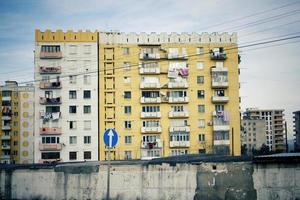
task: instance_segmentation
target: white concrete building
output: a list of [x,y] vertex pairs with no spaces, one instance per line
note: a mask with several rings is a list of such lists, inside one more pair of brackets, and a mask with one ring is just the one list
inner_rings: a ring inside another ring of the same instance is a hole
[[83,38],[91,35],[90,32],[70,32],[63,34],[66,36],[58,35],[53,36],[53,42],[47,35],[42,33],[36,34],[35,53],[35,114],[35,163],[56,162],[67,162],[89,160],[98,160],[98,72],[97,59],[98,55],[97,44],[97,39],[84,40]]

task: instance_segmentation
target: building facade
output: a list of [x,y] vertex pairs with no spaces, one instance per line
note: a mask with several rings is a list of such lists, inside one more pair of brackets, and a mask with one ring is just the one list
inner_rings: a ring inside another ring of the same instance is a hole
[[259,150],[262,146],[264,143],[266,146],[266,123],[264,119],[243,119],[241,123],[241,145],[245,147],[247,150],[247,154],[250,155],[252,154],[252,150],[255,149],[255,150]]
[[237,38],[236,34],[190,34],[164,33],[138,34],[132,33],[128,34],[116,32],[99,32],[99,118],[100,160],[106,160],[108,150],[102,140],[105,129],[114,128],[119,134],[119,140],[117,145],[111,152],[111,159],[148,159],[157,157],[177,155],[191,153],[212,153],[230,155],[240,155],[240,129],[238,61]]
[[42,32],[36,29],[35,36],[35,99],[36,99],[35,106],[35,158],[35,163],[60,162],[67,162],[89,160],[98,160],[98,82],[98,49],[97,45],[98,37],[98,33],[88,31],[84,32],[80,31],[76,32],[70,31],[64,32],[60,31],[52,32],[49,30]]
[[284,110],[282,109],[266,109],[248,108],[244,114],[246,119],[264,119],[265,121],[265,127],[266,129],[265,134],[266,140],[266,144],[269,148],[269,150],[279,152],[285,152],[286,150],[285,128],[284,123],[285,122],[284,117]]
[[295,146],[295,151],[300,152],[300,111],[296,111],[292,113],[294,114],[293,115],[294,121],[293,120],[294,126],[293,126],[294,128],[294,133],[295,141],[294,148]]
[[0,133],[1,139],[0,151],[1,159],[1,163],[23,163],[21,164],[29,163],[33,163],[33,158],[34,154],[33,147],[33,140],[34,130],[33,126],[34,116],[34,87],[29,85],[27,86],[19,86],[17,82],[13,81],[6,81],[4,85],[0,87],[1,115],[0,113],[1,123]]

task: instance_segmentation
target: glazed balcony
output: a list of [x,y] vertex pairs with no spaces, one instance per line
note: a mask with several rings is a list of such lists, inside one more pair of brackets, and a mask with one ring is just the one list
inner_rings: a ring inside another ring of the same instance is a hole
[[57,134],[61,134],[62,130],[61,128],[57,127],[50,127],[52,128],[48,127],[42,127],[44,128],[40,128],[40,135],[48,135]]
[[52,98],[40,97],[40,101],[39,99],[40,104],[45,105],[50,105],[61,104],[61,97]]
[[141,130],[142,133],[161,133],[162,129],[161,130],[161,126],[157,126],[159,127],[142,127]]
[[142,74],[160,74],[160,68],[158,64],[151,63],[151,65],[146,63],[140,65],[139,73]]
[[187,81],[181,81],[179,82],[169,82],[168,84],[168,88],[188,88],[188,84]]
[[229,115],[228,111],[216,112],[215,110],[213,113],[213,131],[228,131],[230,130],[229,121]]
[[161,97],[141,97],[141,103],[161,103]]
[[3,129],[4,131],[7,130],[11,130],[11,125],[3,125],[2,127],[2,131]]
[[141,148],[150,149],[158,148],[162,148],[163,146],[163,144],[161,140],[158,140],[154,142],[146,142],[142,141],[141,144]]
[[187,97],[169,97],[168,100],[169,103],[188,103],[189,102],[189,98]]
[[152,82],[154,83],[146,82],[141,82],[140,84],[140,88],[143,89],[156,89],[160,88],[160,83],[158,83]]
[[215,103],[227,103],[229,101],[229,97],[227,96],[213,96],[212,98],[212,102]]
[[190,127],[186,126],[170,126],[169,128],[169,132],[172,132],[170,133],[175,132],[190,132]]
[[173,147],[190,147],[190,141],[170,141],[169,146],[170,144],[171,149]]
[[56,81],[52,82],[48,81],[41,81],[39,86],[40,86],[41,89],[59,89],[63,86],[61,86],[61,81]]
[[144,148],[146,149],[141,149],[141,159],[144,160],[150,160],[156,158],[158,158],[162,156],[162,151],[160,150],[155,150],[155,154],[154,152],[150,152],[151,150],[152,149],[148,149]]
[[41,75],[42,74],[60,74],[61,72],[61,67],[59,66],[57,67],[40,67],[39,71]]
[[40,143],[39,146],[39,150],[43,151],[52,150],[61,150],[62,148],[62,144],[60,143],[46,143],[48,144],[44,143]]
[[160,59],[160,54],[158,53],[140,53],[140,59],[150,59],[148,60],[155,59]]
[[11,138],[11,136],[9,135],[2,135],[1,138],[3,140],[10,140]]
[[161,112],[141,112],[141,118],[160,118],[161,116]]
[[170,111],[169,114],[169,118],[185,118],[189,117],[189,115],[188,111],[184,111],[178,112]]
[[58,59],[62,58],[62,52],[60,51],[56,52],[40,52],[40,58],[43,59]]

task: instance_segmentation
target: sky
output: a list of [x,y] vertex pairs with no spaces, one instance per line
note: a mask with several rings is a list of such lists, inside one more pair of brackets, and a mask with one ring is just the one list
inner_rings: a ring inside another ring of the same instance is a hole
[[[16,80],[20,82],[33,80],[33,70],[34,30],[39,29],[43,31],[47,29],[55,30],[60,29],[65,30],[118,30],[122,32],[190,32],[238,32],[238,44],[241,46],[250,42],[258,42],[280,38],[300,35],[300,0],[287,0],[283,1],[277,0],[238,0],[142,0],[124,0],[120,1],[106,0],[41,0],[0,0],[0,85],[6,80]],[[240,48],[240,55],[242,56],[240,82],[241,82],[240,95],[242,99],[241,106],[242,110],[251,107],[271,109],[285,109],[285,116],[288,123],[288,129],[289,139],[292,135],[292,112],[300,109],[300,61],[299,57],[300,51],[300,38],[287,41],[249,48]]]

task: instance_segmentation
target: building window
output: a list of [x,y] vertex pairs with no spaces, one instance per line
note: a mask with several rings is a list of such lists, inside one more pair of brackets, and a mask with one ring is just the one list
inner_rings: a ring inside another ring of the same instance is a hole
[[130,129],[131,127],[131,121],[126,121],[124,122],[124,126],[126,129]]
[[197,83],[199,84],[203,84],[204,82],[204,76],[197,76]]
[[76,106],[69,106],[69,113],[76,113]]
[[90,85],[91,83],[91,76],[89,75],[84,75],[84,84],[86,85]]
[[84,151],[84,158],[85,160],[90,159],[91,159],[91,151]]
[[225,90],[215,90],[215,95],[220,97],[224,97],[225,95]]
[[91,142],[91,136],[84,136],[84,144],[90,144]]
[[75,84],[76,82],[76,76],[75,75],[71,75],[70,77],[69,75],[69,83],[71,84]]
[[204,52],[204,48],[202,47],[197,47],[196,50],[196,54],[203,54]]
[[14,146],[17,146],[18,145],[18,141],[14,141]]
[[205,105],[198,105],[198,112],[203,113],[205,112]]
[[87,114],[91,113],[91,106],[89,105],[84,105],[83,108],[84,114]]
[[50,137],[42,137],[42,143],[45,144],[45,143],[48,144],[54,144],[59,143],[59,137],[52,136]]
[[71,90],[70,92],[69,90],[69,99],[76,99],[77,97],[76,91],[75,90]]
[[127,99],[131,99],[131,92],[129,91],[125,91],[124,94],[124,98]]
[[204,68],[204,62],[202,61],[197,61],[196,66],[197,69],[199,70],[203,70]]
[[224,105],[220,104],[216,104],[218,105],[215,105],[215,110],[216,112],[220,112],[224,111]]
[[77,152],[69,152],[69,160],[76,160],[77,158]]
[[91,97],[91,91],[89,90],[84,90],[83,97],[85,99],[90,99]]
[[125,136],[125,144],[131,144],[132,142],[132,136]]
[[127,160],[132,159],[132,152],[130,151],[125,151],[124,159]]
[[125,47],[123,49],[123,55],[129,55],[130,51],[129,52],[129,48]]
[[69,127],[72,131],[73,128],[73,130],[77,128],[77,124],[76,121],[69,121]]
[[124,109],[124,113],[126,114],[130,114],[131,112],[131,106],[125,106]]
[[124,83],[127,84],[131,82],[131,77],[129,76],[124,76]]
[[85,122],[84,120],[84,130],[91,130],[91,121],[90,120],[86,120]]
[[69,139],[69,143],[72,144],[77,144],[77,136],[70,136]]
[[14,127],[17,127],[18,126],[18,122],[15,121],[14,123]]
[[198,122],[198,127],[200,128],[204,128],[205,126],[205,120],[203,119],[199,119]]
[[199,134],[199,141],[205,141],[205,134]]
[[205,96],[205,91],[203,90],[198,90],[198,97],[199,99],[203,99]]

